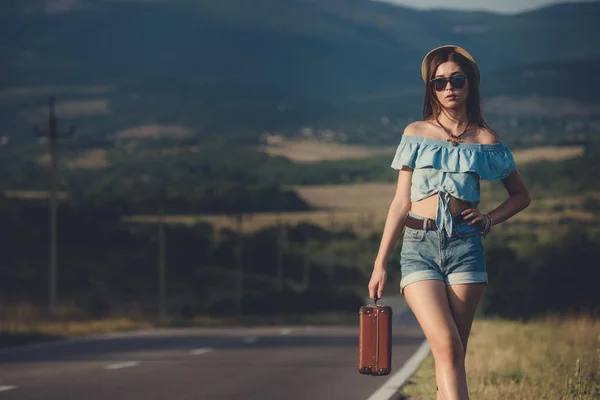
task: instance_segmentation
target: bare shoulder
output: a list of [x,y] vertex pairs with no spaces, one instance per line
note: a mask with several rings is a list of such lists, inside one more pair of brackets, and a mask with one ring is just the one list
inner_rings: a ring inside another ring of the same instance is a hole
[[404,135],[409,136],[424,136],[423,133],[427,131],[429,128],[430,124],[424,121],[414,121],[405,127],[404,134]]
[[500,141],[499,137],[492,131],[488,129],[481,127],[483,128],[479,128],[477,135],[479,140],[478,141],[479,143],[484,144],[492,144],[496,143]]

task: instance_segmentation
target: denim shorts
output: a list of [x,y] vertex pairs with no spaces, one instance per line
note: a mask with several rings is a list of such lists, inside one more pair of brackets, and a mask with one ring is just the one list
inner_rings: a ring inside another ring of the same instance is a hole
[[[446,285],[476,283],[483,282],[487,284],[486,258],[482,240],[478,228],[473,225],[467,225],[468,220],[453,223],[453,234],[449,237],[445,230],[427,230],[405,228],[400,257],[401,272],[402,278],[400,284],[401,294],[408,284],[418,281],[435,279],[444,281]],[[409,211],[409,215],[418,219],[424,219],[424,217]]]

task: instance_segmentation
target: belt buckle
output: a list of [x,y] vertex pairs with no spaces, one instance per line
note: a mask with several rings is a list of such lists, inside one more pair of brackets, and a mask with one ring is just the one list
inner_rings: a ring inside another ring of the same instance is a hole
[[423,220],[423,229],[426,233],[428,230],[428,221],[431,220],[427,217],[426,216]]

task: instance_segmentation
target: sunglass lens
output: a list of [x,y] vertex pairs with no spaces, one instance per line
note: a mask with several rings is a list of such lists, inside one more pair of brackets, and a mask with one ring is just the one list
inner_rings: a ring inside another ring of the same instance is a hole
[[441,91],[445,89],[446,84],[446,80],[441,78],[439,78],[431,81],[432,86],[433,86],[436,91]]
[[466,78],[465,76],[453,76],[450,81],[453,88],[455,88],[459,89],[464,87],[465,86]]

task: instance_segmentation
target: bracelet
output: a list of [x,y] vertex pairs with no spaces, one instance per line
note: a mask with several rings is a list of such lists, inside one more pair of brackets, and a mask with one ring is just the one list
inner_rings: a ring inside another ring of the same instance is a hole
[[484,227],[479,231],[479,235],[485,237],[487,233],[488,227],[488,220],[486,216],[486,214],[482,214],[483,219],[484,223]]
[[480,231],[480,235],[484,237],[485,238],[487,234],[488,234],[490,230],[492,225],[492,221],[491,217],[487,214],[483,214],[484,219],[485,221],[485,225],[482,231]]
[[479,231],[479,235],[484,237],[485,239],[486,233],[488,222],[488,221],[484,214],[483,216],[484,222],[484,228]]

